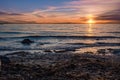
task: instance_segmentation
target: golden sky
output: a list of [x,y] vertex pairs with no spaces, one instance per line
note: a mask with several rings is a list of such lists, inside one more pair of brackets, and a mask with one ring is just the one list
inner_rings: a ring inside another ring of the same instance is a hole
[[0,3],[0,23],[120,23],[120,4],[120,0],[5,0]]

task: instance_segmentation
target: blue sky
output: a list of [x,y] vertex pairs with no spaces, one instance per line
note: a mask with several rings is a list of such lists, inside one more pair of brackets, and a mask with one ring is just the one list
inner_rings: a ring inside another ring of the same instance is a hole
[[1,10],[16,11],[23,12],[32,11],[38,9],[43,9],[48,7],[49,6],[60,6],[64,4],[65,2],[70,1],[72,0],[1,0],[0,4],[0,8]]

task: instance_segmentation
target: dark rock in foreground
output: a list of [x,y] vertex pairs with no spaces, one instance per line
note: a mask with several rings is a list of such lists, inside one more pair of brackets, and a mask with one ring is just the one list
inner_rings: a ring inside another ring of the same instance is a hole
[[[13,63],[8,65],[7,69],[2,70],[1,73],[0,80],[120,80],[120,57],[118,56],[119,57],[111,56],[113,57],[108,56],[104,57],[106,56],[93,55],[87,54],[50,54],[36,55],[38,56],[33,55],[29,56],[29,57],[33,56],[35,56],[31,58],[30,57],[28,61],[25,60],[28,59],[28,55],[30,55],[28,52],[27,54],[24,52],[20,52],[20,53],[24,54],[22,53],[26,54],[26,56],[23,56],[19,58],[24,61],[22,62],[24,63],[17,61],[17,59],[22,55],[18,55],[18,57],[16,60],[17,62],[18,63]],[[39,64],[35,64],[34,62],[40,62]],[[31,61],[34,63],[29,63],[29,61]],[[16,55],[18,53],[14,53],[13,56],[14,54]],[[12,59],[16,57],[11,57]],[[15,61],[13,60],[12,60],[13,62]]]
[[4,56],[1,56],[0,54],[0,58],[1,64],[10,64],[10,59],[8,57]]
[[30,44],[34,42],[35,41],[33,41],[29,39],[24,39],[24,40],[20,42],[23,44]]
[[[10,64],[11,62],[9,58],[5,56],[1,56],[0,54],[0,73],[2,69],[3,70],[7,69],[7,68]],[[1,80],[1,79],[0,78],[0,80]]]

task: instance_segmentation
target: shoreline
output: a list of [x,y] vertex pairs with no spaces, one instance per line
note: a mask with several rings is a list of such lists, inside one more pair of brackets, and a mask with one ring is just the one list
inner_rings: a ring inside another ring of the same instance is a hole
[[68,53],[62,54],[64,53],[52,54],[49,53],[45,54],[32,54],[28,52],[17,52],[13,53],[4,55],[10,59],[10,64],[4,65],[2,65],[1,72],[2,75],[0,77],[1,80],[9,80],[7,79],[16,80],[56,80],[95,80],[115,80],[113,79],[119,80],[120,78],[120,60],[120,56],[112,55],[113,56],[107,55],[96,55],[87,53],[83,54],[74,54]]

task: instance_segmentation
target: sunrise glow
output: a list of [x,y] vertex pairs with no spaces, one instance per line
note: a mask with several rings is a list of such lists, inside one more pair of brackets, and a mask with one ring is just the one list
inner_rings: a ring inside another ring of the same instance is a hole
[[96,22],[92,19],[90,19],[86,22],[89,24],[94,24]]
[[[0,23],[76,23],[74,24],[78,23],[83,24],[83,23],[87,24],[100,23],[120,23],[120,18],[118,12],[119,14],[119,0],[114,0],[106,1],[103,5],[104,0],[50,0],[52,1],[46,0],[36,0],[38,1],[30,0],[10,0],[4,0],[0,2]],[[24,6],[20,6],[24,4],[26,5]],[[47,3],[48,2],[50,3]]]

